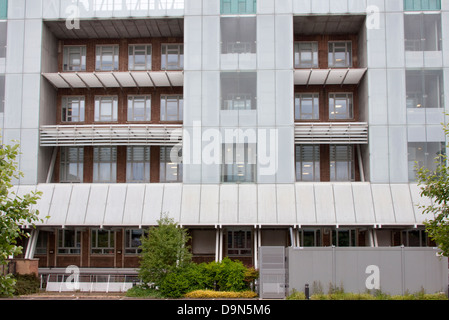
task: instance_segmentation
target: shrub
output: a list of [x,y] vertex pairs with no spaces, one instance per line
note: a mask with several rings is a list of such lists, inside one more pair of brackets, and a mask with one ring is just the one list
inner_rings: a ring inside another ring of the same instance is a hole
[[285,299],[290,300],[305,300],[306,298],[305,293],[303,292],[298,291],[295,289],[293,289],[291,294]]
[[202,290],[197,290],[189,292],[185,296],[186,298],[201,299],[214,299],[219,298],[228,299],[245,298],[247,299],[252,298],[256,298],[257,296],[256,292],[250,291],[246,291],[234,292],[230,291],[224,292],[224,291]]
[[29,274],[21,275],[18,274],[13,277],[16,279],[15,287],[15,291],[14,294],[17,295],[26,295],[35,293],[39,292],[40,288],[40,283],[39,279],[36,275],[32,274]]

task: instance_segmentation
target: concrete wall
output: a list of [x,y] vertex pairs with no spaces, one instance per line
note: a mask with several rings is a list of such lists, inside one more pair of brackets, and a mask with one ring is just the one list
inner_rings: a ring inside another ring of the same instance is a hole
[[426,293],[447,292],[448,286],[448,258],[437,256],[438,249],[432,248],[393,247],[361,248],[357,247],[351,248],[335,248],[330,247],[316,248],[290,248],[286,248],[288,275],[288,291],[294,290],[304,292],[305,284],[309,284],[311,295],[320,286],[324,294],[328,292],[330,286],[343,288],[345,292],[363,293],[370,289],[379,289],[386,294],[395,294],[414,293],[424,289]]

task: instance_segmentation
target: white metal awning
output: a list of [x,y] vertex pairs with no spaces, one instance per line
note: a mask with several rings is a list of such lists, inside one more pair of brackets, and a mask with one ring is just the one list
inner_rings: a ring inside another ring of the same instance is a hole
[[349,68],[347,69],[296,69],[294,72],[294,81],[295,85],[343,85],[358,84],[368,68]]
[[211,184],[195,185],[175,183],[171,184],[47,184],[15,187],[19,195],[36,189],[43,192],[42,197],[33,208],[39,210],[40,217],[45,221],[37,226],[141,226],[156,225],[157,221],[164,212],[182,225],[197,226],[238,225],[297,226],[301,227],[314,226],[408,226],[413,227],[422,224],[426,217],[418,206],[429,203],[428,199],[419,197],[419,187],[415,184],[375,184],[359,182],[336,183],[251,184]]
[[322,123],[324,122],[309,123],[297,122],[295,125],[295,143],[298,144],[368,144],[368,124],[364,122],[336,122]]
[[183,86],[183,71],[129,71],[127,72],[69,72],[43,73],[42,75],[52,83],[57,88],[111,88],[118,87],[122,88],[131,87],[172,87]]
[[62,125],[40,126],[40,146],[72,146],[95,145],[176,145],[182,141],[182,125],[134,124],[96,125]]

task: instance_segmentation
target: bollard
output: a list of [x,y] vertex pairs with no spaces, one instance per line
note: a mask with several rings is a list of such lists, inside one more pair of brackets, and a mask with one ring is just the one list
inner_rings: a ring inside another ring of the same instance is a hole
[[309,300],[310,299],[309,290],[309,284],[305,284],[305,296],[306,300]]

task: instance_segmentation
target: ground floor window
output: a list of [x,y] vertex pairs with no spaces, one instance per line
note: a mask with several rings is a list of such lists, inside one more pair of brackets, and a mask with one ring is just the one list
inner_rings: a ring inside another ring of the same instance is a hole
[[81,246],[81,232],[77,230],[73,229],[63,229],[58,231],[58,248],[57,252],[60,254],[80,254]]
[[332,231],[332,245],[339,247],[349,247],[356,246],[357,242],[357,233],[355,229],[335,229],[333,230]]
[[321,246],[322,242],[321,235],[322,237],[322,233],[320,229],[304,229],[299,231],[300,233],[300,245],[303,247],[314,247]]
[[92,229],[91,234],[91,254],[114,254],[114,231],[101,229]]
[[141,238],[145,232],[141,229],[128,229],[126,230],[125,231],[125,254],[138,254],[142,251],[140,247],[142,243],[141,242]]
[[252,254],[252,237],[251,230],[247,229],[231,229],[227,231],[227,256],[248,256]]

